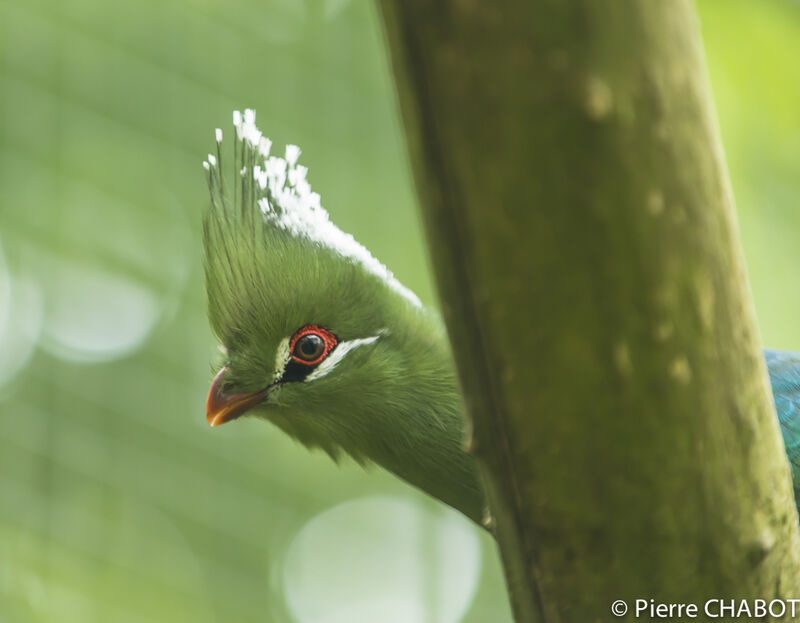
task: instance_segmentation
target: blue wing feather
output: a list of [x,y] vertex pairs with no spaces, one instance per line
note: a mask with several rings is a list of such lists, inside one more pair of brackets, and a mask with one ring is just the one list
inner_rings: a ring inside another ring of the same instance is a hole
[[765,350],[765,355],[776,408],[787,455],[790,461],[796,502],[800,511],[800,442],[800,354],[790,352]]

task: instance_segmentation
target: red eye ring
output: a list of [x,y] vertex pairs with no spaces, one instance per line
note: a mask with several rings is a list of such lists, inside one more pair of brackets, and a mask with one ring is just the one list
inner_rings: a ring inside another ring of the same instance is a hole
[[[290,341],[289,348],[292,360],[304,365],[309,366],[317,365],[328,356],[338,343],[337,337],[329,331],[316,325],[306,325],[295,332]],[[310,335],[314,336],[322,341],[322,348],[317,356],[309,360],[308,353],[304,355],[298,351],[298,343],[303,338]]]

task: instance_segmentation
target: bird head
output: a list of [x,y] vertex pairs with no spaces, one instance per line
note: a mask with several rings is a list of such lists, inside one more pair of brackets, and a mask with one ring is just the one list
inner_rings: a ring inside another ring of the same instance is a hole
[[355,239],[334,226],[306,179],[307,169],[297,163],[299,148],[287,146],[284,158],[270,156],[271,145],[255,126],[255,113],[234,114],[235,131],[232,194],[222,172],[222,132],[217,130],[217,153],[204,162],[212,200],[204,221],[205,274],[210,324],[222,347],[224,362],[213,381],[207,400],[207,419],[213,427],[249,413],[270,420],[307,445],[322,447],[334,456],[342,448],[358,459],[370,458],[370,448],[385,442],[401,426],[396,411],[386,406],[414,397],[400,394],[414,360],[440,361],[446,381],[433,374],[433,385],[453,382],[449,354],[441,330],[413,293],[405,287]]
[[270,155],[271,143],[256,129],[254,112],[234,113],[233,183],[226,183],[222,170],[222,132],[217,130],[217,151],[204,162],[212,201],[204,220],[204,260],[210,324],[221,345],[224,360],[211,385],[207,401],[207,419],[213,427],[249,414],[271,421],[307,447],[320,447],[336,459],[342,450],[360,462],[373,461],[479,522],[485,507],[473,458],[463,450],[462,403],[450,350],[439,318],[423,308],[418,298],[361,245],[333,224],[306,179],[307,169],[298,164],[299,148],[288,145],[283,158]]

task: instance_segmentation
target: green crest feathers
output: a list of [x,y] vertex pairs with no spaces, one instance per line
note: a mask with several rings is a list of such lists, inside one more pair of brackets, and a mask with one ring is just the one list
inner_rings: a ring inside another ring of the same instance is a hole
[[[310,299],[332,301],[345,295],[362,296],[363,287],[347,292],[347,285],[358,277],[353,273],[365,273],[388,287],[413,307],[421,308],[419,299],[364,247],[333,223],[306,178],[307,168],[297,163],[301,150],[292,144],[286,147],[284,157],[270,155],[272,144],[256,127],[254,110],[246,110],[243,114],[234,111],[233,178],[230,185],[223,174],[222,130],[216,129],[216,154],[210,154],[203,164],[211,196],[211,206],[204,220],[205,267],[211,325],[215,333],[225,344],[254,329],[253,323],[266,321],[262,311],[283,303],[278,298],[309,303]],[[302,297],[302,289],[311,281],[317,289],[312,296]],[[338,288],[338,293],[319,291],[319,287]],[[270,318],[284,318],[287,314],[270,314]],[[290,328],[271,327],[281,332]]]

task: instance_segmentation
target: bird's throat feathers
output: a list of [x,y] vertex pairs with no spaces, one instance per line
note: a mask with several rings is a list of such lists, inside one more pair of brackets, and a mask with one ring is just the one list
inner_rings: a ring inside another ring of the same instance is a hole
[[[290,412],[276,411],[267,418],[309,448],[320,448],[337,461],[345,453],[361,464],[373,462],[463,512],[477,522],[481,521],[484,505],[483,496],[479,486],[474,458],[464,450],[463,405],[449,352],[435,322],[430,318],[431,324],[414,327],[413,333],[387,335],[378,340],[376,348],[369,354],[371,366],[349,370],[346,383],[332,375],[324,404],[310,402]],[[359,395],[352,396],[355,386]]]

